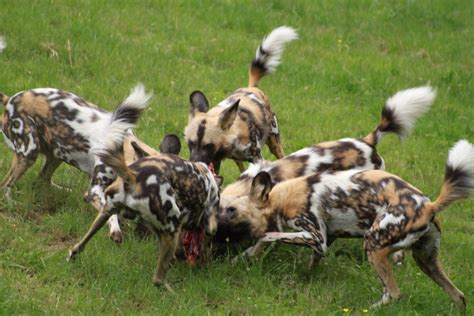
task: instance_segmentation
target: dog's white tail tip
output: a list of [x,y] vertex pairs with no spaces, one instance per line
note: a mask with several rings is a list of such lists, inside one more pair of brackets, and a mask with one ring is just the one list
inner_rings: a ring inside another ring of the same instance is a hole
[[402,139],[410,134],[417,120],[430,109],[436,97],[436,89],[428,85],[404,90],[398,92],[387,100],[385,108],[393,114],[394,123],[399,126],[399,135]]
[[0,54],[7,46],[6,41],[4,36],[0,36]]
[[153,95],[153,93],[146,93],[144,85],[141,83],[137,83],[137,85],[132,89],[131,90],[130,95],[125,99],[123,103],[129,105],[133,105],[134,107],[142,109],[146,107],[148,104]]

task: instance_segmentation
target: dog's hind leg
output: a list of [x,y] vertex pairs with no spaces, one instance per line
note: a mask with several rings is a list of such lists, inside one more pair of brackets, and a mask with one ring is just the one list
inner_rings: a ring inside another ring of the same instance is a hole
[[20,179],[23,174],[35,163],[36,156],[32,159],[26,157],[20,154],[14,153],[14,154],[10,168],[1,184],[1,188],[5,192],[5,196],[9,199],[10,197],[11,188],[15,183],[16,181]]
[[45,160],[44,162],[41,170],[38,177],[41,180],[47,183],[50,183],[54,172],[59,166],[62,162],[62,161],[58,159],[51,155],[45,155]]
[[281,135],[277,134],[271,133],[267,141],[267,144],[269,148],[271,153],[278,159],[280,159],[284,157],[284,151],[281,143],[280,136]]
[[389,262],[388,257],[390,250],[389,248],[383,248],[370,251],[367,251],[369,261],[378,275],[382,282],[384,286],[384,292],[381,300],[370,307],[372,308],[376,308],[382,305],[389,304],[392,299],[399,299],[400,295],[400,291],[393,276],[392,270]]
[[113,213],[104,209],[102,209],[96,217],[89,230],[84,236],[79,243],[76,244],[69,252],[67,259],[69,261],[79,254],[79,253],[83,251],[86,244],[107,221]]
[[466,308],[466,304],[465,297],[462,291],[459,290],[446,275],[439,259],[439,247],[440,233],[433,223],[432,228],[429,233],[420,239],[412,248],[412,254],[415,261],[421,270],[446,291],[461,311],[464,312]]
[[174,234],[162,234],[159,236],[160,242],[160,251],[157,268],[154,275],[153,279],[153,283],[157,286],[163,286],[169,291],[173,292],[172,288],[169,285],[165,280],[165,276],[170,264],[170,262],[173,258],[176,250],[179,239],[179,232],[175,232]]
[[45,160],[44,162],[41,170],[38,177],[39,180],[45,183],[51,184],[53,186],[62,189],[65,189],[60,186],[55,184],[51,181],[53,175],[56,170],[60,165],[63,162],[51,155],[45,155]]

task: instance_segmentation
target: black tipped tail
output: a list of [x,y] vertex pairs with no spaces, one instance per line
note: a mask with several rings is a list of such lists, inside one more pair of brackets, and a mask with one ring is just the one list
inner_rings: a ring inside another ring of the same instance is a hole
[[445,176],[440,195],[433,204],[432,211],[435,213],[441,211],[446,208],[452,203],[457,200],[466,198],[470,196],[474,188],[474,146],[465,140],[461,140],[456,143],[454,147],[450,151],[446,167]]
[[409,135],[420,117],[429,110],[434,101],[436,94],[435,90],[429,86],[425,86],[404,90],[398,92],[387,100],[382,110],[380,121],[375,130],[365,137],[363,140],[371,145],[376,145],[386,133],[395,133],[401,139],[403,139]]
[[251,64],[249,75],[249,87],[257,87],[259,82],[262,77],[275,71],[276,67],[281,63],[281,57],[284,48],[287,43],[298,38],[298,34],[292,27],[282,26],[273,30],[263,41],[256,51],[256,55]]
[[146,107],[151,97],[151,94],[146,94],[143,85],[139,84],[134,88],[129,96],[117,107],[112,116],[112,121],[110,125],[105,144],[106,145],[96,151],[96,155],[101,159],[103,163],[109,166],[127,182],[132,181],[135,177],[128,168],[125,158],[123,148],[123,143],[128,129],[133,128]]

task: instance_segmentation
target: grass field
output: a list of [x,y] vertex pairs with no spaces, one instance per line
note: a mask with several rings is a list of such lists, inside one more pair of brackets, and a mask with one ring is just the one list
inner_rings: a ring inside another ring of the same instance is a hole
[[[288,153],[317,142],[345,137],[364,136],[375,127],[383,102],[397,90],[430,83],[438,89],[438,97],[431,111],[419,121],[413,134],[401,145],[394,136],[386,137],[378,148],[385,160],[388,171],[399,175],[433,198],[437,197],[442,181],[448,149],[461,137],[474,143],[473,1],[78,1],[0,1],[0,34],[5,36],[9,46],[0,56],[0,90],[10,95],[20,90],[49,86],[71,91],[109,110],[113,109],[139,80],[155,92],[155,98],[136,130],[141,138],[155,148],[166,133],[182,134],[187,121],[189,93],[199,88],[216,104],[235,89],[246,84],[248,66],[263,36],[278,25],[291,25],[299,31],[300,40],[290,44],[276,73],[262,80],[261,87],[269,96],[279,119],[285,149]],[[39,162],[18,182],[13,191],[14,204],[0,198],[0,315],[23,314],[314,314],[365,315],[368,306],[381,298],[382,286],[364,255],[361,240],[337,240],[320,266],[308,270],[310,250],[281,245],[257,259],[230,265],[230,255],[217,258],[205,267],[189,268],[183,263],[176,263],[167,275],[176,295],[154,287],[150,281],[156,264],[157,248],[155,239],[140,240],[130,233],[120,247],[109,241],[104,229],[93,239],[84,253],[72,264],[65,261],[67,250],[84,234],[95,215],[93,209],[81,200],[87,186],[87,176],[63,164],[53,178],[56,183],[72,188],[72,193],[36,185],[34,181],[41,167]],[[456,204],[439,216],[443,230],[441,257],[448,275],[465,294],[468,302],[468,314],[473,314],[474,284],[474,198]],[[412,315],[458,314],[446,293],[425,276],[408,255],[406,264],[395,268],[395,276],[403,294],[400,301],[367,314]],[[0,147],[0,177],[7,172],[12,154],[2,141]],[[238,177],[237,167],[231,162],[226,162],[221,169],[228,184]],[[266,149],[264,157],[272,158]]]

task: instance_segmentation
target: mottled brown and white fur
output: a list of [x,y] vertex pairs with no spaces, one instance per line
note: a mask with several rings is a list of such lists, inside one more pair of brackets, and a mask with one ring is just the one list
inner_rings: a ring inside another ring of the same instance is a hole
[[[161,153],[165,153],[178,155],[180,151],[181,147],[179,139],[176,135],[170,134],[165,136],[159,147],[159,152],[142,141],[134,134],[132,130],[128,130],[123,142],[124,159],[128,166],[137,160],[146,156],[155,156]],[[116,180],[117,176],[113,169],[106,165],[98,158],[91,177],[89,190],[85,194],[84,199],[99,211],[103,208],[101,201],[105,201],[105,189]],[[114,214],[110,218],[107,223],[109,227],[109,237],[114,241],[118,243],[122,242],[122,231],[120,225],[119,216]],[[121,222],[125,217],[126,212],[121,215]]]
[[296,31],[289,27],[282,26],[273,30],[263,41],[257,50],[255,59],[251,62],[248,87],[239,89],[234,92],[216,106],[209,110],[209,102],[203,93],[195,90],[190,96],[190,112],[187,125],[184,132],[186,141],[189,148],[191,161],[201,161],[207,164],[212,162],[218,174],[221,162],[224,158],[232,158],[237,164],[241,172],[244,170],[242,162],[246,161],[255,162],[261,158],[261,148],[266,143],[271,151],[277,158],[283,158],[284,152],[281,144],[277,118],[271,108],[269,99],[262,90],[257,87],[262,77],[273,72],[280,63],[280,60],[285,44],[296,39],[297,35]]
[[[229,205],[226,211],[229,222],[233,225],[245,226],[251,235],[259,240],[254,248],[247,252],[250,256],[258,253],[263,243],[277,241],[291,244],[304,245],[312,249],[316,260],[325,254],[329,245],[336,237],[355,237],[364,238],[365,250],[370,262],[382,281],[384,288],[383,297],[377,305],[388,304],[391,300],[400,298],[400,291],[394,279],[387,256],[398,250],[408,248],[412,250],[413,256],[420,269],[445,290],[461,311],[465,310],[466,305],[463,293],[453,285],[442,269],[439,259],[440,229],[435,215],[445,209],[453,202],[459,199],[469,197],[474,187],[474,146],[465,140],[460,140],[450,151],[446,166],[445,178],[438,198],[433,202],[417,188],[395,175],[379,170],[362,171],[355,169],[330,173],[318,173],[274,184],[269,173],[261,172],[253,179],[250,195],[242,197]],[[279,221],[284,228],[291,231],[277,231],[276,225]]]
[[[297,151],[281,159],[272,162],[264,160],[252,165],[243,173],[237,181],[227,186],[221,194],[220,207],[224,211],[235,199],[249,194],[253,178],[261,171],[265,171],[270,174],[274,182],[279,182],[319,172],[327,172],[352,169],[356,168],[364,170],[380,169],[384,170],[384,161],[377,151],[376,147],[386,133],[394,133],[401,138],[407,137],[413,128],[416,120],[429,110],[434,101],[436,95],[433,88],[426,86],[400,91],[388,99],[382,109],[380,121],[374,130],[366,136],[360,139],[350,138],[345,138],[334,141],[323,142]],[[226,240],[237,241],[243,238],[249,238],[243,231],[239,231],[239,227],[232,227],[225,224],[225,215],[219,223],[218,232],[216,236],[218,240]]]
[[111,167],[119,177],[105,189],[103,200],[101,201],[102,209],[89,230],[82,240],[71,249],[68,259],[74,257],[83,250],[86,244],[105,223],[109,217],[125,208],[129,212],[138,216],[143,220],[150,230],[156,234],[160,241],[160,253],[157,269],[153,279],[154,285],[163,285],[170,289],[164,279],[170,262],[174,255],[177,246],[180,230],[202,230],[212,236],[217,228],[217,218],[219,198],[219,189],[218,185],[221,179],[215,178],[210,169],[202,162],[191,162],[184,160],[173,154],[162,154],[140,158],[131,164],[127,164],[123,149],[123,142],[127,130],[133,126],[127,116],[115,117],[107,137],[107,143],[95,152],[106,166]]
[[[2,189],[8,198],[14,184],[35,162],[39,154],[43,154],[45,158],[44,163],[39,175],[39,180],[49,184],[54,173],[61,163],[65,162],[88,174],[92,179],[96,178],[99,168],[102,164],[99,158],[94,153],[93,148],[99,146],[105,137],[113,118],[123,112],[128,112],[130,119],[136,119],[149,101],[151,95],[145,95],[143,86],[139,84],[134,88],[129,96],[118,106],[114,112],[108,112],[72,93],[52,88],[42,88],[19,92],[10,97],[0,92],[0,102],[6,107],[2,119],[2,133],[7,144],[14,154],[10,169],[1,184]],[[112,170],[104,168],[103,173],[111,177],[115,177]],[[113,235],[114,222],[110,221],[111,230],[109,234]]]

